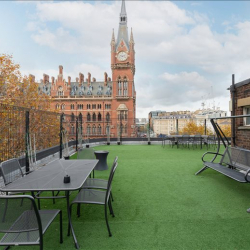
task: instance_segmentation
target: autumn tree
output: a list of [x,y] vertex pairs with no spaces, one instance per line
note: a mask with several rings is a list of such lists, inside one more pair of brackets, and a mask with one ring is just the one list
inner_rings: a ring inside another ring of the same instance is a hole
[[[197,125],[194,121],[190,121],[188,122],[187,122],[184,128],[180,131],[178,132],[181,134],[190,134],[188,135],[202,134],[200,135],[204,134],[205,129],[205,125]],[[206,130],[207,130],[206,132],[208,135],[213,133],[212,132],[211,130],[207,128]]]
[[[49,112],[47,111],[55,111],[51,109],[51,97],[39,91],[39,87],[32,76],[22,76],[19,64],[15,64],[12,56],[3,54],[4,55],[0,55],[0,102],[1,106],[0,115],[1,122],[0,137],[0,141],[2,138],[2,150],[9,146],[10,142],[13,142],[12,151],[24,151],[24,144],[25,125],[25,111],[29,111],[30,120],[29,127],[30,134],[36,135],[36,149],[46,148],[59,143],[59,114]],[[16,137],[21,136],[20,139]]]

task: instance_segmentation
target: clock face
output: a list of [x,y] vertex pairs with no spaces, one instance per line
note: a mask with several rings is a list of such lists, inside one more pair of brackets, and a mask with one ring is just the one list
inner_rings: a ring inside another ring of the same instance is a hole
[[128,56],[126,52],[120,52],[118,55],[118,60],[121,61],[125,61],[126,60]]

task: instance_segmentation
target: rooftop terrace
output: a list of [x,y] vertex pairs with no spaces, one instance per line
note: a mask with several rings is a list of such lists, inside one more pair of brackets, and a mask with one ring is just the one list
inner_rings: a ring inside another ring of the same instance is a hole
[[[208,149],[190,149],[182,148],[178,149],[167,146],[164,148],[159,145],[113,145],[109,146],[99,146],[94,149],[109,150],[108,163],[110,167],[115,156],[119,157],[119,163],[112,187],[114,198],[113,208],[116,218],[108,217],[113,237],[108,237],[102,206],[82,205],[81,217],[77,218],[75,208],[72,213],[73,223],[81,249],[188,249],[249,249],[249,238],[250,216],[245,210],[250,207],[249,186],[234,181],[210,169],[197,176],[193,175],[202,167],[201,155]],[[65,201],[59,200],[53,205],[51,200],[47,201],[42,200],[42,206],[48,208],[63,208],[64,226],[64,243],[59,245],[56,223],[51,225],[50,232],[45,235],[44,249],[75,249],[72,238],[67,236],[67,218]],[[95,178],[107,178],[110,171],[95,171]],[[19,249],[31,249],[26,246]],[[76,196],[73,192],[71,199]]]

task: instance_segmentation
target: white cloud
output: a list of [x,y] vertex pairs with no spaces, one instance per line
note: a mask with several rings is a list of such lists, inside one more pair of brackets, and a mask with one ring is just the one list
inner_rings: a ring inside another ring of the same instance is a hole
[[[201,102],[202,96],[208,95],[213,85],[214,97],[225,101],[229,95],[226,90],[231,83],[230,77],[232,73],[236,73],[236,79],[242,80],[249,78],[250,56],[249,44],[250,34],[250,21],[242,21],[233,26],[231,20],[225,20],[222,26],[226,29],[221,32],[213,30],[214,20],[210,20],[206,14],[195,11],[187,11],[178,7],[174,2],[166,1],[127,1],[126,6],[128,17],[128,28],[133,27],[136,55],[136,69],[140,76],[136,75],[137,105],[137,110],[160,109],[183,107],[190,108]],[[100,2],[93,4],[82,2],[75,1],[71,2],[37,2],[36,19],[27,24],[27,28],[32,34],[32,38],[39,45],[50,48],[60,53],[79,55],[82,59],[82,63],[77,62],[67,73],[73,77],[77,77],[79,72],[90,72],[98,79],[102,79],[104,71],[110,68],[109,62],[112,28],[115,28],[115,36],[117,33],[121,1],[117,1],[107,4]],[[140,71],[142,62],[151,62],[150,75]]]

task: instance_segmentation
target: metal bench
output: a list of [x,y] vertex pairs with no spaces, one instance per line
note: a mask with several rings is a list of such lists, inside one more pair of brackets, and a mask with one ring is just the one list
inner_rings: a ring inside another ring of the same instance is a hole
[[[209,168],[210,168],[239,182],[245,183],[250,182],[249,171],[250,173],[250,150],[243,149],[243,148],[227,146],[223,154],[221,154],[217,152],[206,152],[202,157],[203,164],[203,168],[199,170],[196,174],[197,175]],[[204,160],[206,155],[207,155],[210,154],[214,155],[213,159],[210,161],[206,161]],[[219,162],[218,163],[214,162],[217,157],[221,157]]]

